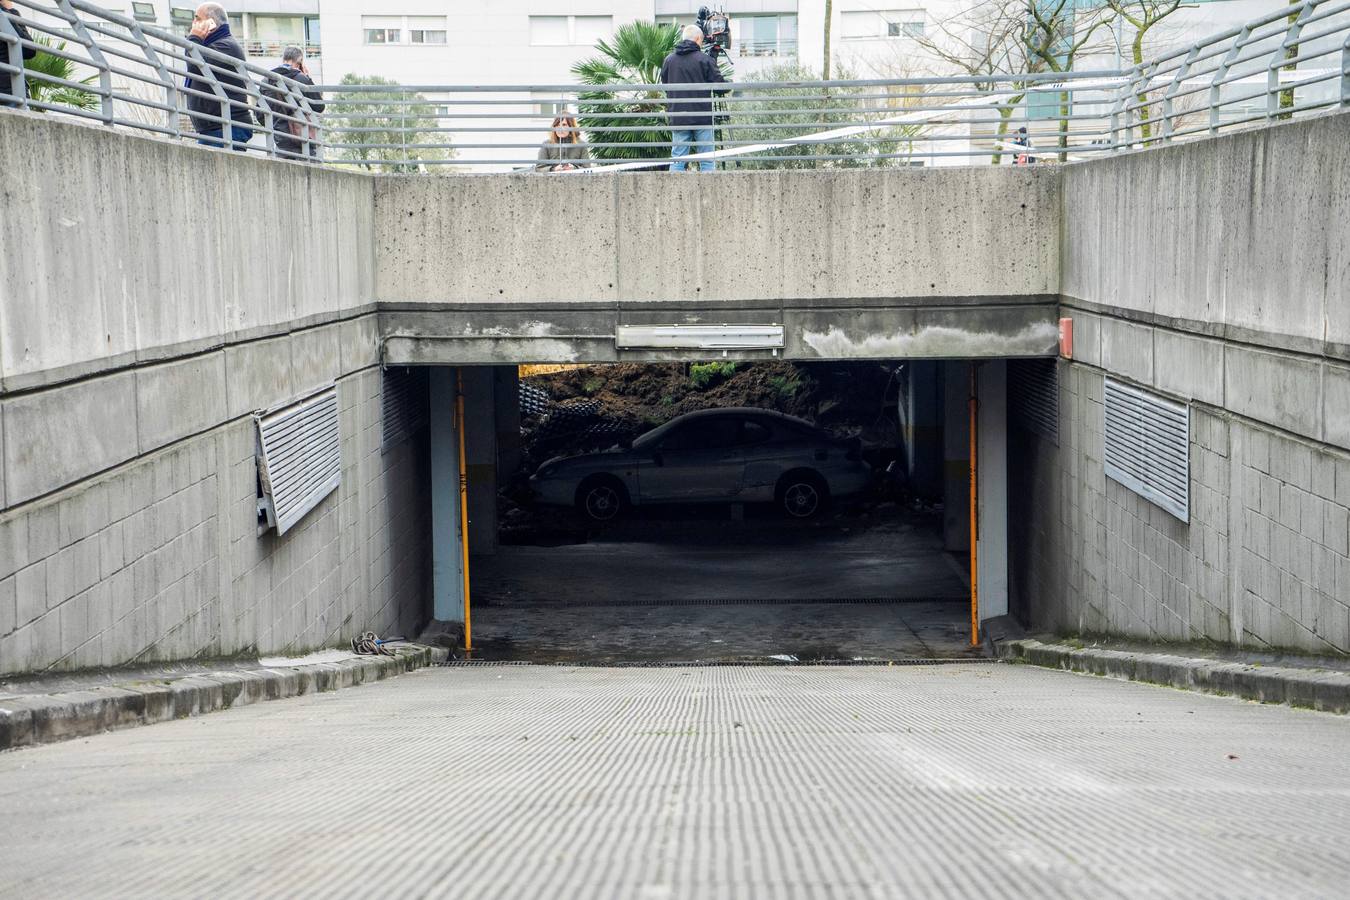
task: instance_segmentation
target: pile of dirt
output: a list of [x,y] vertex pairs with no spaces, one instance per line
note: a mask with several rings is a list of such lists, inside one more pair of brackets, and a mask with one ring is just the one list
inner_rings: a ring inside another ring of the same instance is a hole
[[896,400],[899,388],[893,367],[872,363],[796,363],[781,361],[595,365],[522,378],[522,420],[526,465],[537,465],[548,457],[596,450],[633,438],[680,415],[699,410],[732,407],[749,407],[779,411],[808,420],[837,437],[859,437],[878,462],[898,447]]

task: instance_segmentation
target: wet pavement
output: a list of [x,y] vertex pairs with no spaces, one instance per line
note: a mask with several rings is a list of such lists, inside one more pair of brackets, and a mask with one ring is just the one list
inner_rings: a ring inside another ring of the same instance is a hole
[[485,607],[476,611],[473,618],[474,650],[470,657],[477,660],[599,664],[748,662],[759,661],[804,662],[836,661],[849,662],[982,657],[982,649],[970,646],[968,604],[947,602],[855,603],[769,603],[558,607],[545,604]]
[[663,519],[652,516],[631,520],[584,543],[559,546],[502,546],[495,555],[475,557],[471,565],[474,659],[544,662],[607,663],[750,661],[778,657],[786,661],[840,661],[966,658],[979,653],[970,647],[968,585],[960,558],[944,552],[932,518],[897,511],[887,522],[842,515],[818,522],[800,523],[764,516],[735,521],[706,510]]

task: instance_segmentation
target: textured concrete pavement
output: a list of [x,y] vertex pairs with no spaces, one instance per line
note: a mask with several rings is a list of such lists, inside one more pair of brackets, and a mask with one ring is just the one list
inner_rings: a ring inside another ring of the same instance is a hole
[[0,870],[10,896],[526,896],[642,898],[724,897],[1075,896],[1282,897],[1339,895],[1350,878],[1350,719],[1025,667],[992,664],[918,667],[737,667],[633,669],[485,666],[420,671],[389,682],[0,755]]

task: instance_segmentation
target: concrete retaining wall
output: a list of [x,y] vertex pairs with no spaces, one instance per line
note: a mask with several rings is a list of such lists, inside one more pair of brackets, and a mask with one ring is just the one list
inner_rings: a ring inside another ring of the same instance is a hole
[[[5,254],[0,255],[0,493],[0,674],[253,652],[299,651],[345,639],[364,630],[410,633],[429,614],[429,513],[425,435],[382,452],[371,179],[126,135],[37,115],[0,114],[0,156],[9,162],[3,192]],[[312,388],[336,381],[339,393],[342,485],[283,538],[256,532],[253,410],[284,403]]]
[[1013,485],[1019,496],[1012,513],[1030,524],[1014,534],[1014,606],[1022,617],[1039,627],[1071,632],[1104,633],[1171,641],[1198,641],[1350,653],[1350,452],[1290,435],[1267,424],[1212,407],[1192,407],[1190,520],[1183,523],[1104,475],[1102,464],[1102,371],[1084,365],[1061,363],[1061,417],[1059,445],[1024,431],[1014,432],[1011,467],[1027,474]]
[[1350,114],[1337,114],[1069,166],[1064,169],[1062,292],[1066,302],[1199,334],[1340,359],[1350,359],[1350,321],[1345,305],[1350,293],[1350,245],[1346,214],[1350,204]]
[[[1017,431],[1011,442],[1015,492],[1011,514],[1027,526],[1014,532],[1013,608],[1034,625],[1062,630],[1350,653],[1350,281],[1350,193],[1341,174],[1350,162],[1350,115],[1337,115],[1065,168],[1062,312],[1074,319],[1074,362],[1060,364],[1060,442]],[[1104,475],[1102,384],[1107,375],[1191,404],[1190,520],[1182,523]]]
[[345,640],[362,631],[410,633],[426,619],[429,590],[429,505],[423,486],[428,478],[425,436],[381,452],[380,369],[368,366],[339,379],[342,485],[284,537],[257,533],[254,431],[250,418],[233,419],[0,517],[0,673],[95,666],[252,652],[271,653],[298,651]]

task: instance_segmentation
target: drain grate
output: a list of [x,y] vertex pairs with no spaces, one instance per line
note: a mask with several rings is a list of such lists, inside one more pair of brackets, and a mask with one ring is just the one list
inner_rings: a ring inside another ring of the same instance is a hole
[[490,660],[450,660],[438,664],[439,668],[528,666],[580,668],[649,668],[724,667],[859,667],[924,666],[947,665],[998,665],[1002,660],[991,658],[925,658],[814,660],[789,661],[759,657],[754,658],[721,660],[656,661],[640,660],[612,661],[594,660],[544,661],[540,662],[517,660],[494,661]]
[[506,608],[659,607],[760,605],[775,606],[798,605],[891,605],[933,603],[969,603],[969,597],[874,597],[852,598],[644,598],[613,600],[532,600],[496,602],[490,599],[474,599],[474,607]]

